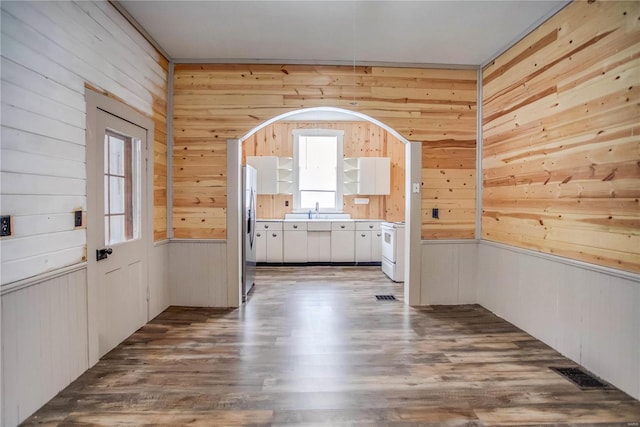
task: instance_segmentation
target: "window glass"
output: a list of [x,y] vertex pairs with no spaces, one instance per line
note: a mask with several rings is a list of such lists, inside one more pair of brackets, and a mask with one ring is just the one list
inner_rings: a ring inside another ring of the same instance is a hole
[[140,145],[140,140],[121,135],[108,130],[105,136],[104,153],[105,164],[104,169],[105,240],[105,244],[112,244],[140,238],[140,198],[141,194],[140,183],[141,164]]
[[317,204],[321,211],[342,211],[342,181],[341,177],[342,171],[342,131],[310,129],[294,131],[294,161],[295,173],[294,208],[302,211],[315,210]]

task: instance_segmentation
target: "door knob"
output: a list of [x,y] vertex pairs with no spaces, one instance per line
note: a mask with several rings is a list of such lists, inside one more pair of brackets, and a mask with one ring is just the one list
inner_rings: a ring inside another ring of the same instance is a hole
[[104,248],[102,249],[97,249],[96,251],[97,261],[108,258],[108,255],[112,254],[113,250],[112,248]]

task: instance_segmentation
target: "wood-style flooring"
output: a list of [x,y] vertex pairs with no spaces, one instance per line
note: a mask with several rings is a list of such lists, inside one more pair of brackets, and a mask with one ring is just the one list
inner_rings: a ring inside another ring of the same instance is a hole
[[617,389],[584,391],[549,369],[549,365],[576,366],[570,360],[478,305],[411,308],[398,301],[376,301],[375,294],[393,294],[401,300],[403,285],[390,282],[377,267],[347,267],[259,268],[258,283],[247,304],[242,309],[224,310],[171,307],[129,338],[27,420],[25,424],[78,425],[154,425],[231,426],[239,425],[372,426],[604,425],[637,426],[640,421],[640,403]]

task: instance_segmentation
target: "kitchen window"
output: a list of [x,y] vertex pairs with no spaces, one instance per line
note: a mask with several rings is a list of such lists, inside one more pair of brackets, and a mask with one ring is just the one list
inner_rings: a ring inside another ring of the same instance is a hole
[[321,129],[297,129],[293,131],[294,143],[294,159],[293,172],[294,189],[293,193],[294,211],[305,212],[316,209],[317,203],[321,212],[342,212],[343,202],[342,176],[343,172],[343,141],[344,131]]

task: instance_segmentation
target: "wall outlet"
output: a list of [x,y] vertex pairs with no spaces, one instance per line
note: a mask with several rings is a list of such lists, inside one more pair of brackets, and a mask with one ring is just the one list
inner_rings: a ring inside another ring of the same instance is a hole
[[432,218],[435,219],[439,219],[439,208],[432,208]]
[[78,210],[74,211],[74,223],[75,227],[82,227],[83,220],[82,215],[82,210]]
[[2,215],[4,216],[0,216],[0,237],[10,236],[12,232],[11,227],[11,216],[7,215]]

